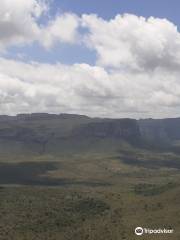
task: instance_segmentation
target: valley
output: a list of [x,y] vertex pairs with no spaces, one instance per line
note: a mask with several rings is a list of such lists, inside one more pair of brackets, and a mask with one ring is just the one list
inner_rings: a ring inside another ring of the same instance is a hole
[[[73,115],[60,115],[36,114],[12,117],[0,116],[0,235],[2,240],[37,240],[41,239],[56,240],[119,240],[140,239],[134,233],[134,229],[138,226],[150,228],[165,228],[174,229],[174,233],[169,235],[143,235],[142,239],[167,239],[179,240],[180,236],[180,176],[179,172],[180,164],[180,154],[176,143],[180,140],[180,119],[172,119],[170,123],[162,123],[159,131],[159,125],[152,120],[140,126],[139,121],[126,119],[92,119],[85,116]],[[176,132],[172,129],[176,127]]]

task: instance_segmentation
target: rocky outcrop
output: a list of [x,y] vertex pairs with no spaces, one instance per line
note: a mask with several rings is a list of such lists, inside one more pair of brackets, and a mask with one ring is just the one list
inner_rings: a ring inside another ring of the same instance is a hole
[[173,141],[180,140],[180,118],[171,118],[167,119],[149,119],[139,120],[138,123],[142,138],[152,141],[158,141],[171,144],[170,143]]
[[89,137],[108,138],[108,137],[113,138],[131,139],[136,138],[140,138],[140,133],[138,125],[136,120],[130,119],[120,119],[118,120],[102,120],[98,122],[89,123],[79,127],[79,128],[74,131],[74,135],[75,134],[79,136]]

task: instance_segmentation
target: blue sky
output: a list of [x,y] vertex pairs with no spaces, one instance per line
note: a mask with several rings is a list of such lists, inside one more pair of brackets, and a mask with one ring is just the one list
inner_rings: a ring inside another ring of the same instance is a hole
[[62,112],[83,114],[95,117],[104,117],[159,118],[180,116],[180,18],[180,0],[150,0],[66,0],[1,0],[0,17],[0,114],[13,115],[19,113],[39,112],[62,113]]
[[[118,14],[130,13],[139,16],[143,16],[147,18],[151,16],[161,18],[165,18],[169,20],[175,24],[179,29],[180,23],[180,13],[179,15],[180,2],[177,0],[173,0],[173,5],[171,0],[153,0],[149,1],[141,0],[92,0],[88,1],[82,0],[50,0],[50,13],[51,18],[55,17],[58,13],[70,12],[74,13],[80,16],[83,14],[89,14],[93,13],[104,19],[108,20],[115,17]],[[32,43],[34,44],[23,47],[11,47],[7,53],[4,55],[9,58],[16,58],[20,55],[24,55],[24,61],[35,61],[47,63],[53,63],[60,62],[65,64],[82,63],[84,62],[92,65],[95,64],[96,59],[96,55],[95,51],[90,50],[85,47],[81,45],[75,45],[77,46],[66,44],[56,45],[55,47],[47,51],[38,44],[36,43]],[[47,16],[41,19],[42,23],[47,21]]]
[[119,14],[128,13],[132,13],[136,15],[141,15],[147,17],[152,16],[164,18],[164,17],[172,21],[178,25],[180,24],[180,19],[179,10],[180,4],[178,0],[172,0],[174,1],[166,0],[150,0],[152,1],[144,0],[92,0],[88,1],[84,0],[55,0],[53,4],[54,13],[58,8],[63,11],[70,11],[74,12],[78,14],[89,13],[95,13],[104,18],[107,19],[113,18],[116,14],[121,13]]

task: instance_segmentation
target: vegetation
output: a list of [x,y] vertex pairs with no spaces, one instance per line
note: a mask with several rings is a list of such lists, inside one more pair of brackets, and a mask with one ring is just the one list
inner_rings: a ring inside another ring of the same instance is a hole
[[[180,155],[177,148],[174,148],[178,135],[174,130],[170,136],[169,121],[164,123],[164,132],[167,128],[168,140],[171,138],[172,145],[164,148],[165,144],[169,144],[167,141],[160,146],[156,147],[143,139],[135,121],[124,120],[120,121],[95,119],[74,115],[70,116],[66,115],[59,116],[55,115],[24,115],[15,120],[1,121],[0,128],[0,240],[39,240],[43,239],[52,240],[119,240],[140,239],[134,233],[134,229],[138,226],[153,228],[174,228],[174,235],[158,235],[152,236],[144,235],[142,239],[163,239],[180,240],[180,207],[179,203],[180,195]],[[150,121],[141,123],[141,129],[146,133],[151,130],[152,125],[157,127],[157,123]],[[160,138],[151,132],[151,138]],[[101,121],[106,122],[101,125]]]
[[141,184],[135,185],[134,190],[136,194],[140,194],[146,196],[152,196],[160,194],[166,191],[170,190],[178,185],[171,182],[168,183],[164,185],[150,184]]

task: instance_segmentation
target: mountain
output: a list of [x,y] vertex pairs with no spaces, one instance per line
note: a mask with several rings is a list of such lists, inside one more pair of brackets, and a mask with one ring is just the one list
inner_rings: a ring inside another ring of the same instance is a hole
[[154,145],[164,145],[165,147],[172,146],[174,150],[178,151],[179,150],[180,142],[180,118],[168,118],[166,119],[149,119],[139,120],[138,123],[142,138],[146,140],[149,143],[154,143]]
[[[127,119],[91,118],[83,115],[67,114],[55,114],[38,113],[34,114],[22,114],[15,116],[0,116],[0,197],[1,201],[0,216],[0,235],[7,239],[59,239],[66,240],[70,239],[81,240],[134,239],[134,230],[136,226],[164,226],[168,228],[172,225],[178,235],[180,210],[179,202],[180,192],[180,156],[178,152],[180,139],[180,119],[145,119],[141,120]],[[177,240],[180,236],[173,235]]]
[[112,147],[109,145],[114,145],[114,147],[118,147],[123,143],[146,146],[161,146],[178,148],[180,140],[180,118],[158,119],[145,119],[141,120],[129,119],[125,119],[91,118],[83,115],[67,114],[59,114],[35,113],[31,114],[20,114],[16,116],[0,116],[0,155],[12,153],[17,155],[24,152],[33,153],[47,153],[51,152],[59,154],[64,152],[79,151],[90,149],[97,149],[103,145],[105,149]]

